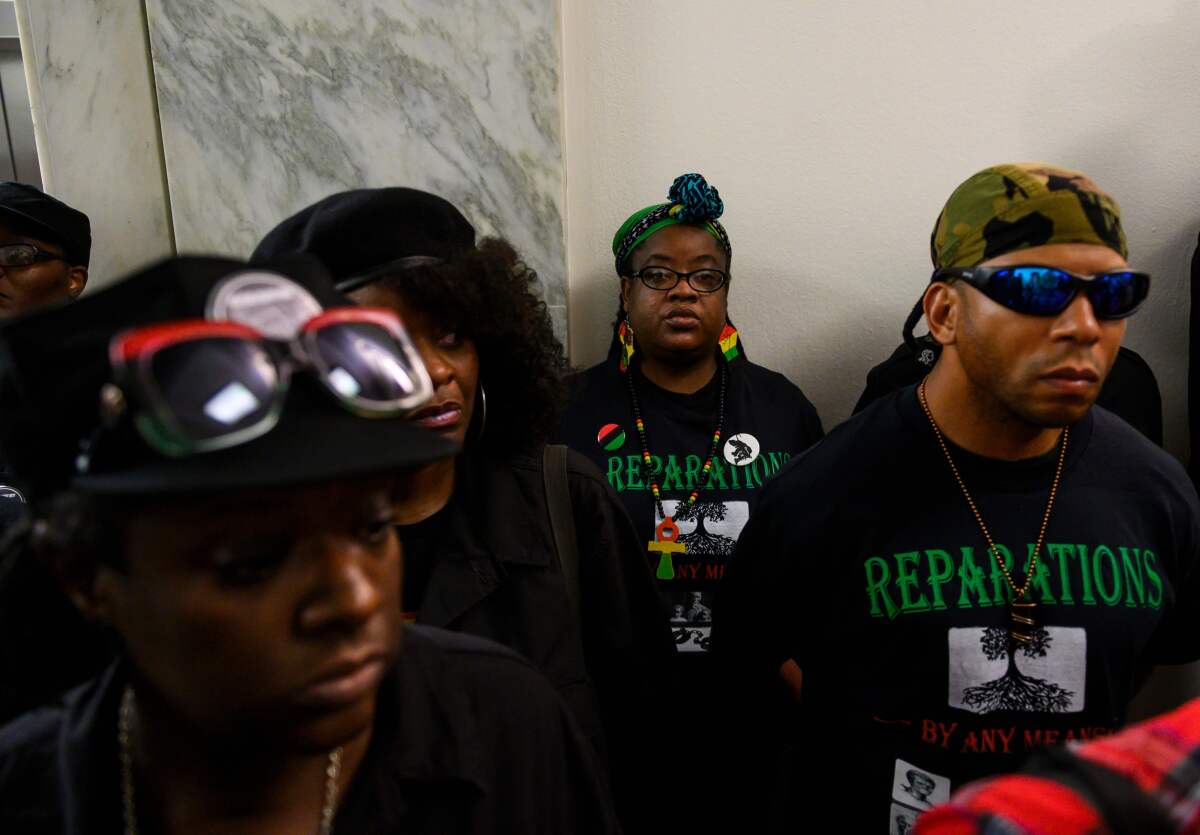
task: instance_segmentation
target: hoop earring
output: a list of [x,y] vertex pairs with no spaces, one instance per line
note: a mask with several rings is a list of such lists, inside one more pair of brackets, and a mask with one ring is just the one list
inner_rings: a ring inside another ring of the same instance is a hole
[[477,386],[477,404],[475,415],[478,419],[476,423],[475,431],[472,440],[477,442],[482,438],[486,426],[487,414],[487,401],[486,392],[482,383],[480,381]]

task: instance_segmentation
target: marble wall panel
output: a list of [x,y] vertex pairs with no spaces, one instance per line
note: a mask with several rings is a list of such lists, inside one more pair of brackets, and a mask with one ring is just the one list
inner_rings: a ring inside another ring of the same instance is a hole
[[92,223],[93,243],[89,288],[93,289],[138,266],[171,253],[173,248],[142,2],[138,0],[17,0],[16,7],[44,189],[88,214]]
[[406,185],[437,192],[459,206],[482,233],[508,237],[538,273],[562,334],[565,329],[565,254],[563,220],[563,167],[560,141],[558,12],[556,0],[454,0],[364,0],[337,4],[314,0],[146,0],[175,234],[180,251],[211,251],[246,255],[265,232],[288,214],[334,191],[363,186]]

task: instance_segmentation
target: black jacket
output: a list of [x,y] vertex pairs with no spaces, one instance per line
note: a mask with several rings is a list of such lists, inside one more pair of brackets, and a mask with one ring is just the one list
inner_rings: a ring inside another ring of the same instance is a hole
[[[334,832],[358,835],[448,835],[481,833],[619,833],[590,750],[569,712],[541,675],[511,652],[484,640],[421,627],[406,627],[399,660],[382,686],[371,746],[338,811]],[[124,685],[123,669],[118,665],[67,695],[61,705],[35,710],[0,731],[0,832],[27,835],[118,835],[123,832],[116,734],[118,705]]]
[[517,650],[549,678],[571,708],[585,734],[609,762],[618,803],[627,808],[651,775],[643,774],[641,751],[647,733],[652,733],[651,710],[674,647],[666,617],[638,537],[619,499],[597,469],[585,457],[573,452],[568,456],[568,481],[580,555],[581,625],[572,613],[550,529],[540,455],[501,460],[481,454],[464,456],[451,506],[446,541],[436,556],[418,615],[420,623],[484,636]]

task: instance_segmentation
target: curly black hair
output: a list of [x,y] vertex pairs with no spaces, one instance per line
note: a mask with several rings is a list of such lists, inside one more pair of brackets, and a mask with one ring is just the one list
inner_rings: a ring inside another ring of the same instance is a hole
[[505,240],[488,238],[448,262],[418,266],[384,276],[378,283],[397,292],[408,303],[431,316],[437,323],[473,341],[480,361],[480,381],[487,395],[487,415],[483,433],[474,443],[498,455],[536,451],[556,429],[565,404],[566,392],[564,380],[566,364],[562,345],[555,336],[545,303],[536,295],[537,277]]

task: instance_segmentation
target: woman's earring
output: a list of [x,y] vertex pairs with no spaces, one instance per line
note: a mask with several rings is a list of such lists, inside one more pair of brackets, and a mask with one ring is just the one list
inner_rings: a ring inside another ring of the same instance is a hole
[[739,355],[738,342],[738,332],[731,323],[727,322],[719,337],[719,347],[724,356],[727,361],[732,361]]
[[633,355],[635,350],[634,346],[633,329],[627,317],[619,324],[618,335],[618,339],[621,345],[621,351],[619,361],[619,370],[623,373],[627,371],[630,366]]
[[487,412],[487,403],[486,392],[481,381],[477,387],[477,402],[475,412],[475,418],[476,426],[473,440],[477,441],[482,438],[486,426]]

